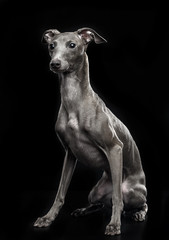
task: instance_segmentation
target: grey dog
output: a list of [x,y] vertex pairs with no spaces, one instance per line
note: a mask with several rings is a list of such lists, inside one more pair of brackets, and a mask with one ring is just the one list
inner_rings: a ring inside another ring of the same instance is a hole
[[68,189],[76,164],[77,160],[96,169],[103,169],[102,177],[90,192],[88,197],[89,205],[85,208],[74,210],[73,215],[78,216],[85,215],[107,206],[111,207],[111,219],[105,230],[105,234],[110,235],[116,235],[121,233],[121,216],[122,212],[130,212],[132,218],[136,221],[144,221],[148,209],[146,201],[147,191],[145,184],[145,175],[143,170],[139,152],[136,144],[127,128],[108,108],[103,101],[93,90],[90,84],[88,58],[86,52],[89,43],[93,41],[98,45],[107,41],[91,28],[82,28],[74,32],[67,32],[61,33],[55,29],[46,30],[43,36],[43,40],[48,44],[49,53],[51,57],[50,66],[50,70],[58,74],[60,82],[61,104],[55,127],[56,132],[66,152],[59,186],[54,203],[46,215],[37,219],[34,224],[35,227],[47,227],[54,221],[64,203],[66,193]]

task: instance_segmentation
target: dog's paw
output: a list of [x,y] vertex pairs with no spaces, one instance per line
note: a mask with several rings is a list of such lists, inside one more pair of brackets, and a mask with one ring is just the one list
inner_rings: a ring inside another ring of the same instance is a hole
[[111,235],[111,236],[115,235],[119,235],[121,233],[120,226],[121,225],[116,225],[108,224],[106,228],[105,233],[107,235]]
[[71,216],[76,217],[84,216],[85,214],[85,210],[87,209],[83,208],[81,208],[74,210],[71,214]]
[[146,219],[146,215],[148,210],[148,205],[145,203],[143,207],[138,211],[137,211],[133,214],[133,218],[135,221],[139,221],[140,222],[145,220]]
[[140,211],[134,213],[132,218],[133,218],[134,221],[136,221],[140,222],[145,220],[146,216],[146,215],[145,211],[140,210]]
[[54,219],[51,218],[46,216],[42,216],[44,217],[40,217],[35,221],[34,226],[34,227],[38,227],[41,228],[50,226]]
[[90,205],[85,208],[76,209],[76,210],[71,213],[71,215],[75,217],[84,216],[94,213],[98,211],[99,211],[104,208],[104,204],[99,202],[99,203],[90,204]]

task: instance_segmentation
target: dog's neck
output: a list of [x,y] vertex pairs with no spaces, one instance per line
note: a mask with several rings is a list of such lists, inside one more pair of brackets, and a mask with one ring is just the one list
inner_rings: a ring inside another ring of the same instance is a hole
[[92,89],[90,84],[89,73],[89,67],[87,54],[85,52],[83,59],[83,60],[80,66],[77,70],[70,73],[60,73],[59,76],[60,80],[60,84],[61,100],[66,109],[70,111],[72,110],[75,111],[79,106],[80,108],[80,104],[90,93],[91,95]]

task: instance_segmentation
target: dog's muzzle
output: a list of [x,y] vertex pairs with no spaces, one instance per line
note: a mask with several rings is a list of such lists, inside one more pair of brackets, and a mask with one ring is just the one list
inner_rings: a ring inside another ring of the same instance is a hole
[[56,61],[51,61],[50,64],[50,70],[54,71],[58,71],[61,67],[61,61],[59,60],[54,60]]
[[51,71],[55,72],[53,73],[65,72],[69,72],[70,68],[69,70],[70,67],[67,61],[62,61],[58,59],[54,60],[52,60],[49,65]]

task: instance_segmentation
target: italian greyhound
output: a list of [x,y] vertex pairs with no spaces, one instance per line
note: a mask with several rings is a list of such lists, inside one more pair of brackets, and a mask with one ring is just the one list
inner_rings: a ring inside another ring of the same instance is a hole
[[44,32],[43,39],[48,45],[49,52],[51,59],[49,66],[51,71],[58,74],[60,82],[61,104],[55,127],[56,132],[65,150],[65,155],[60,183],[58,189],[53,205],[47,214],[37,219],[34,224],[35,227],[47,227],[54,221],[64,203],[66,194],[77,162],[78,160],[87,165],[96,169],[103,169],[102,177],[90,192],[88,198],[90,204],[86,208],[78,209],[73,212],[73,216],[82,216],[103,208],[105,206],[109,206],[111,210],[111,219],[105,230],[105,235],[116,235],[121,233],[121,217],[122,213],[130,212],[132,218],[136,221],[144,221],[148,209],[146,201],[147,192],[145,184],[145,177],[138,148],[129,131],[125,125],[113,114],[103,101],[93,90],[90,84],[88,58],[86,52],[88,45],[93,41],[97,44],[106,42],[106,40],[91,28],[82,28],[74,32],[67,32],[61,33],[55,29],[50,29]]

